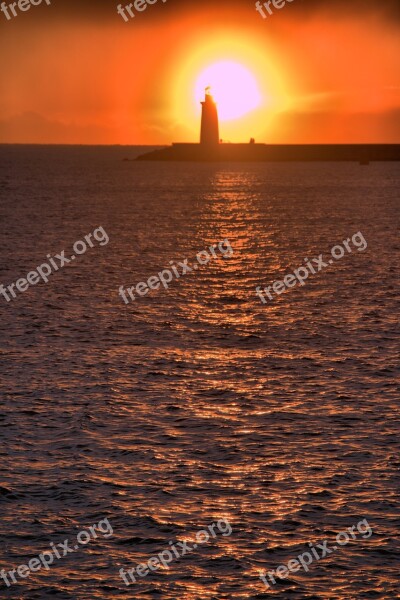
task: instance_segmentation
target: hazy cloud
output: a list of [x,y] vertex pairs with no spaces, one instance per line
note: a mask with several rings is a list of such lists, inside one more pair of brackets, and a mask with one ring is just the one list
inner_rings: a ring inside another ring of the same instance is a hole
[[[338,16],[355,15],[361,16],[369,12],[380,13],[397,22],[400,26],[400,0],[294,0],[285,8],[293,15],[309,16],[316,12],[327,11],[334,13]],[[116,0],[60,0],[52,0],[51,7],[41,6],[39,11],[31,11],[30,18],[35,20],[51,19],[55,18],[88,19],[94,22],[106,19],[114,20],[119,23],[120,19],[116,14],[116,7],[120,2]],[[152,9],[141,14],[141,19],[152,19],[157,20],[175,12],[192,10],[196,12],[200,9],[215,8],[217,3],[218,8],[226,7],[228,14],[236,8],[247,9],[257,17],[254,8],[255,1],[251,0],[192,0],[188,4],[188,0],[168,0],[164,3],[159,0],[156,4],[150,7]],[[157,4],[162,5],[162,11],[156,10]],[[1,19],[0,23],[6,23],[5,19]],[[129,3],[121,1],[123,6]]]

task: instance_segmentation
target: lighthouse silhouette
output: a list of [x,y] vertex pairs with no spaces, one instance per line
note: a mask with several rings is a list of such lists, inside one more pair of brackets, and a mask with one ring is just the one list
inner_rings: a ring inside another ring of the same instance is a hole
[[216,147],[219,143],[219,126],[217,106],[210,92],[210,87],[205,88],[205,100],[201,102],[202,106],[201,131],[200,144],[209,147]]

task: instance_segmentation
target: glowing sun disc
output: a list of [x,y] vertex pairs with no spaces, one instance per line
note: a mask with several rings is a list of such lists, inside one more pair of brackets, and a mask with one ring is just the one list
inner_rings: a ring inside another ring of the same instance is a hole
[[224,121],[236,119],[257,108],[261,102],[261,96],[255,79],[248,69],[238,63],[230,61],[221,61],[210,66],[201,73],[197,80],[195,88],[196,103],[201,102],[204,98],[204,91],[206,87],[211,87],[211,93],[217,103],[220,120]]

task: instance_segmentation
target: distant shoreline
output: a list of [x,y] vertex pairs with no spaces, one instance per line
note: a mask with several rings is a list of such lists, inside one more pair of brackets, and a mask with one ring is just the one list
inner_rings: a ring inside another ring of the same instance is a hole
[[136,158],[139,161],[171,161],[222,162],[288,162],[355,161],[365,164],[376,161],[400,161],[400,144],[266,144],[249,144],[222,144],[210,147],[199,144],[174,144],[168,147],[151,151]]

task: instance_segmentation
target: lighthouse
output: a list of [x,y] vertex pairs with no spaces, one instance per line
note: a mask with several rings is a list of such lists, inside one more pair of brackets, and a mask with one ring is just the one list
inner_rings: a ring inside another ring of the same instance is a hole
[[201,146],[214,147],[219,144],[219,127],[217,106],[210,92],[209,86],[205,91],[205,99],[202,103],[201,134],[200,142]]

